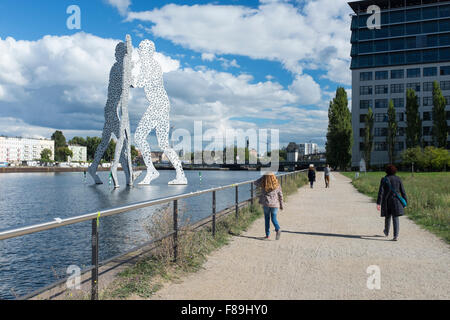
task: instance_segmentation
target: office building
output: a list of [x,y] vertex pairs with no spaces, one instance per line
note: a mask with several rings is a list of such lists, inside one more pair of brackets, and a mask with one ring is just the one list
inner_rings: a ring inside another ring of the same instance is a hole
[[[423,120],[423,134],[425,145],[431,144],[432,112],[433,105],[432,96],[433,81],[438,81],[447,102],[445,118],[450,119],[450,1],[426,0],[368,0],[348,2],[353,11],[351,26],[352,114],[352,120],[354,140],[352,155],[352,167],[359,166],[364,147],[364,122],[369,106],[374,112],[374,147],[371,160],[372,165],[382,165],[389,161],[386,141],[387,129],[387,113],[389,101],[392,100],[396,111],[399,130],[395,150],[397,156],[406,147],[405,136],[406,116],[405,112],[406,102],[406,90],[410,88],[414,89],[419,99],[420,115]],[[367,14],[367,8],[373,4],[380,8],[380,28],[372,28],[371,14]]]

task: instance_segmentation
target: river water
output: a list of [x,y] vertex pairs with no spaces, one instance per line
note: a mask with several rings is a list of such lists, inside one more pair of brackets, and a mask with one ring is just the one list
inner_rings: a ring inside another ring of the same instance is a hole
[[[153,181],[151,186],[126,187],[123,172],[118,172],[121,188],[114,190],[108,182],[109,172],[98,172],[104,185],[94,185],[89,175],[85,178],[82,172],[64,173],[14,173],[0,174],[0,230],[8,229],[51,221],[57,218],[65,218],[132,203],[192,192],[259,178],[261,173],[253,171],[185,171],[189,184],[185,186],[170,186],[166,183],[174,178],[175,170],[161,170],[159,179]],[[9,299],[26,294],[49,284],[66,275],[66,270],[69,265],[76,265],[82,268],[90,265],[91,257],[91,221],[85,222],[11,239],[0,241],[0,299]],[[162,205],[137,210],[100,219],[99,233],[100,261],[113,257],[149,240],[145,227],[154,211],[162,209]],[[178,201],[184,219],[195,222],[211,214],[211,193]],[[217,212],[234,203],[235,192],[234,188],[217,192]],[[250,185],[239,187],[239,199],[244,200],[250,198]]]

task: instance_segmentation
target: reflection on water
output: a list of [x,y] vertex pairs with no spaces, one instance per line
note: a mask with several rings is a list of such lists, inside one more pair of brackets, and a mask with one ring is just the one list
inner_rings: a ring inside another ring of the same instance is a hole
[[[55,218],[65,218],[132,203],[176,195],[259,178],[259,172],[233,171],[185,171],[190,184],[183,186],[168,186],[167,182],[174,178],[175,172],[162,170],[160,177],[149,186],[126,187],[124,175],[119,172],[119,182],[122,188],[114,190],[108,182],[109,172],[98,172],[104,185],[93,185],[90,177],[85,178],[82,172],[66,173],[16,173],[0,174],[0,230],[13,228],[51,221]],[[65,275],[65,271],[68,266],[74,264],[82,267],[90,265],[91,253],[91,223],[88,221],[0,242],[0,299],[14,299],[14,294],[23,295],[46,285]],[[149,239],[143,227],[153,212],[165,205],[160,205],[102,218],[100,222],[100,261],[124,252]],[[196,197],[179,200],[179,207],[184,213],[184,217],[192,222],[198,220],[211,214],[211,193]],[[217,211],[234,204],[234,188],[217,192]],[[239,200],[250,198],[250,186],[242,186],[239,192]]]

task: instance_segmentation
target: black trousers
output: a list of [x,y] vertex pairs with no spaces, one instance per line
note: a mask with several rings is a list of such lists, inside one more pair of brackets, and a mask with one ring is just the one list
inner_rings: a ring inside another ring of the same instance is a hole
[[399,231],[399,217],[397,216],[391,215],[385,217],[385,233],[389,234],[391,218],[392,218],[393,221],[394,237],[398,237]]

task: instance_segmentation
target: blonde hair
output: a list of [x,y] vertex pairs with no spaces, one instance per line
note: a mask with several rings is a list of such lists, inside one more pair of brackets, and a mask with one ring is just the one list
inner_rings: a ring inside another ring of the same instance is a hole
[[278,180],[277,180],[276,176],[272,173],[265,175],[264,176],[262,180],[262,184],[261,187],[263,188],[265,192],[270,192],[278,188],[279,186]]

